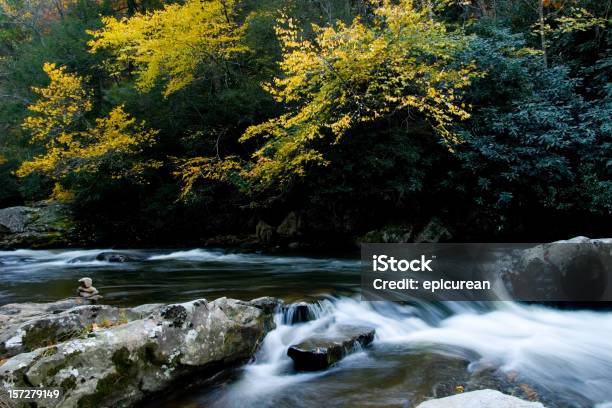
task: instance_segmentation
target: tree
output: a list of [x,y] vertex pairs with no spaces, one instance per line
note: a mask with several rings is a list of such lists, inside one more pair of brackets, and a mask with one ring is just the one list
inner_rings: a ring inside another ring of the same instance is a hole
[[116,68],[124,68],[135,67],[138,87],[144,91],[150,90],[160,81],[165,82],[164,94],[167,96],[183,88],[194,81],[206,77],[221,86],[228,81],[228,65],[230,59],[249,50],[242,43],[245,28],[238,25],[235,20],[236,11],[234,0],[189,0],[182,4],[172,4],[151,13],[137,14],[129,18],[103,17],[104,29],[90,32],[94,39],[89,43],[93,52],[102,49],[108,49],[112,51],[119,65],[115,64]]
[[44,145],[44,153],[22,163],[17,172],[18,176],[23,177],[36,172],[44,175],[61,184],[70,176],[82,173],[94,173],[104,170],[105,177],[118,178],[138,174],[144,166],[156,164],[150,161],[131,163],[129,158],[141,152],[143,146],[152,144],[157,131],[148,130],[140,123],[126,113],[121,106],[113,108],[107,116],[95,120],[92,125],[85,117],[93,108],[91,92],[85,89],[83,78],[67,72],[65,68],[47,63],[43,68],[49,77],[50,83],[46,88],[33,88],[34,92],[39,95],[39,100],[28,108],[33,114],[24,120],[23,128],[31,134],[33,142],[38,142]]
[[459,66],[453,65],[453,56],[469,43],[461,33],[448,32],[444,25],[431,19],[428,10],[417,10],[410,0],[401,0],[398,5],[386,0],[375,10],[375,20],[366,26],[359,17],[349,25],[339,22],[333,27],[313,27],[315,38],[311,40],[300,36],[292,18],[283,18],[277,31],[283,47],[283,59],[280,65],[283,75],[266,87],[276,100],[287,107],[287,113],[248,129],[241,140],[248,140],[260,137],[265,141],[253,156],[254,162],[247,175],[266,182],[285,182],[295,176],[303,176],[309,164],[322,164],[326,162],[324,152],[313,146],[318,141],[339,142],[350,130],[367,123],[393,116],[409,119],[424,118],[449,147],[459,141],[453,130],[453,121],[469,118],[467,108],[461,101],[461,93],[475,74],[470,64]]

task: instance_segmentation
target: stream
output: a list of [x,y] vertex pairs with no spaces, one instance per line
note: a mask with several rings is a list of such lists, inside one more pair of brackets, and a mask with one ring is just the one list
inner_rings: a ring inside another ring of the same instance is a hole
[[[612,312],[559,310],[538,305],[528,305],[511,302],[360,302],[359,297],[360,278],[359,261],[355,257],[323,258],[230,253],[219,250],[139,250],[120,252],[130,255],[129,263],[113,263],[95,259],[105,250],[32,250],[0,251],[0,303],[52,301],[73,296],[79,278],[89,276],[108,304],[130,306],[146,303],[179,302],[199,298],[212,299],[223,296],[245,299],[267,296],[281,297],[287,305],[302,300],[310,303],[311,322],[290,324],[291,307],[276,313],[276,328],[268,334],[253,361],[229,372],[204,385],[195,385],[185,390],[177,389],[147,407],[310,407],[314,406],[413,407],[426,398],[447,396],[458,389],[494,388],[525,398],[537,398],[549,407],[612,407]],[[352,354],[328,370],[310,373],[296,373],[286,352],[288,347],[316,333],[324,333],[344,324],[371,326],[377,330],[372,346]]]

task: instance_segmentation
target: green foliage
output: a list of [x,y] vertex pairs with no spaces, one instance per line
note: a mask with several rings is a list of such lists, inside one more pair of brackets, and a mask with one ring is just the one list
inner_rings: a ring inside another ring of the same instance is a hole
[[110,17],[103,17],[104,29],[88,32],[95,38],[89,43],[93,51],[108,49],[112,51],[121,67],[135,66],[137,70],[137,86],[144,91],[152,89],[160,79],[166,82],[164,93],[166,96],[184,88],[200,77],[211,77],[220,83],[226,80],[227,65],[232,58],[249,50],[241,44],[245,26],[239,27],[235,21],[235,0],[189,0],[184,4],[173,4],[165,6],[162,10],[121,19]]
[[474,180],[473,189],[468,190],[471,199],[486,211],[501,218],[513,212],[544,208],[577,214],[584,213],[609,214],[611,208],[609,203],[612,148],[610,137],[611,124],[610,93],[595,101],[588,101],[578,93],[581,83],[580,79],[570,77],[568,68],[563,65],[544,70],[538,57],[524,48],[519,36],[496,30],[491,37],[477,40],[464,57],[487,69],[485,77],[474,82],[474,90],[470,96],[475,104],[475,113],[469,124],[469,130],[464,131],[465,144],[458,153],[463,166]]
[[612,101],[609,2],[597,0],[370,1],[366,0],[197,0],[176,1],[68,0],[60,2],[0,0],[0,207],[48,198],[72,198],[73,209],[93,239],[146,243],[158,237],[183,241],[218,233],[250,231],[254,219],[276,219],[292,210],[303,210],[310,226],[335,239],[338,233],[357,236],[384,225],[423,225],[433,216],[445,219],[461,238],[478,229],[485,240],[506,231],[520,231],[534,240],[545,228],[561,228],[559,220],[572,219],[579,233],[588,234],[595,217],[609,217],[612,210]]

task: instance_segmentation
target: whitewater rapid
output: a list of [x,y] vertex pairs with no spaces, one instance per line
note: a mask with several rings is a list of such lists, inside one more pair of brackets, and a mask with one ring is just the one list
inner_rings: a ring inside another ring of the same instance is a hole
[[[314,319],[304,323],[291,325],[286,311],[279,311],[275,318],[277,327],[267,335],[255,359],[243,368],[238,378],[216,393],[210,405],[222,407],[250,407],[271,406],[276,401],[289,401],[293,404],[307,406],[310,401],[302,401],[304,390],[322,401],[354,402],[365,398],[381,404],[405,404],[402,388],[411,374],[410,368],[398,366],[395,362],[404,355],[421,351],[449,352],[469,360],[468,370],[475,372],[488,366],[510,375],[515,372],[565,402],[565,406],[609,408],[612,401],[612,312],[559,310],[537,305],[527,305],[510,302],[414,302],[407,304],[384,302],[361,302],[359,296],[359,261],[352,259],[336,259],[230,253],[219,250],[142,250],[120,251],[134,256],[137,261],[125,263],[112,263],[96,260],[97,254],[111,250],[42,250],[0,251],[0,303],[35,299],[44,301],[71,296],[77,277],[90,275],[108,301],[117,304],[151,303],[227,296],[248,299],[264,295],[280,296],[290,303],[308,297]],[[344,324],[375,327],[376,335],[372,346],[350,356],[329,370],[315,373],[296,373],[286,352],[288,347],[316,334],[325,334]],[[368,391],[367,387],[382,386],[366,382],[370,375],[388,382],[399,381],[394,394],[383,400],[379,391]],[[405,378],[387,378],[388,373],[401,370]],[[363,378],[354,378],[355,371]]]
[[[267,406],[266,400],[275,394],[329,374],[328,372],[296,373],[291,370],[292,363],[285,353],[288,347],[314,335],[333,331],[335,326],[347,324],[368,326],[376,329],[374,347],[400,345],[411,350],[443,348],[450,349],[471,359],[469,370],[477,370],[481,367],[492,367],[507,373],[517,372],[570,403],[574,395],[583,397],[599,408],[609,407],[612,402],[612,313],[585,311],[562,311],[534,305],[527,306],[509,302],[482,305],[465,302],[449,302],[442,308],[431,305],[409,306],[380,302],[364,302],[351,298],[326,299],[314,307],[315,320],[297,325],[289,325],[281,312],[276,317],[277,328],[267,335],[255,361],[246,367],[240,380],[233,384],[220,398],[216,406],[242,407],[247,406]],[[331,370],[350,369],[351,359],[367,358],[367,349],[350,357]]]

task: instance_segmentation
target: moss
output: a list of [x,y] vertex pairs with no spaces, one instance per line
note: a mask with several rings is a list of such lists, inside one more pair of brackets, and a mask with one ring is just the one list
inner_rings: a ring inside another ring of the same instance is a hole
[[64,393],[75,388],[76,388],[76,378],[72,375],[65,379],[61,382],[60,387]]
[[48,346],[58,342],[58,335],[59,327],[54,323],[47,325],[35,326],[29,329],[22,339],[23,345],[26,351],[31,351],[38,348]]
[[47,379],[48,378],[54,377],[58,372],[67,367],[71,365],[73,361],[72,358],[82,353],[81,351],[77,351],[65,356],[61,363],[51,367],[47,372],[46,375]]
[[98,380],[95,391],[93,394],[82,397],[76,405],[80,408],[96,408],[101,406],[105,406],[108,398],[114,395],[120,395],[121,391],[126,388],[131,378],[134,378],[137,371],[136,363],[130,359],[130,353],[126,346],[114,352],[111,359],[115,367],[115,372],[108,375]]
[[77,406],[80,408],[97,408],[103,406],[108,406],[104,402],[106,398],[121,391],[124,387],[124,377],[118,373],[112,373],[98,380],[96,387],[95,393],[83,397],[78,401]]

